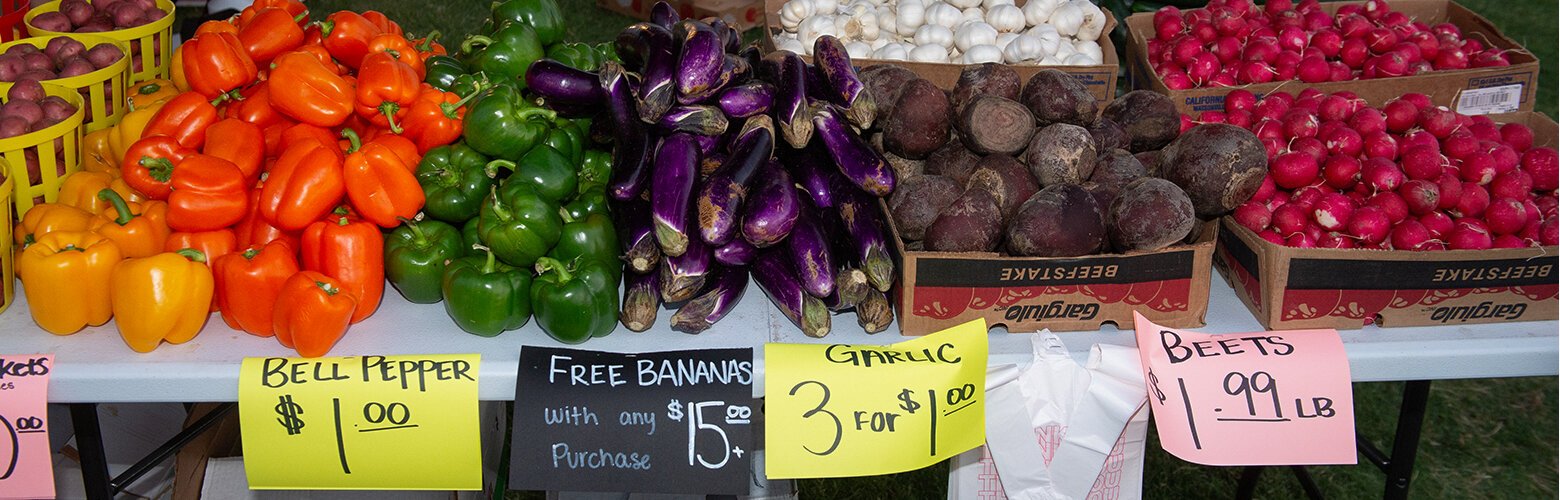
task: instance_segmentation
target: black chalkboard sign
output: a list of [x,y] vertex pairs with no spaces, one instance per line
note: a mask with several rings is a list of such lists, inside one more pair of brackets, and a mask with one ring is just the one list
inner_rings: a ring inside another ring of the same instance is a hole
[[529,346],[522,348],[517,376],[511,447],[510,488],[522,490],[724,494],[744,495],[749,492],[754,423],[758,409],[752,396],[753,366],[751,349],[697,350],[628,354]]

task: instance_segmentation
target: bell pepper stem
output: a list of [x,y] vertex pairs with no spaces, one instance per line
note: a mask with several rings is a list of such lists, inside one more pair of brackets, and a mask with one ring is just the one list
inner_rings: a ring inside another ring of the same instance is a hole
[[400,109],[400,104],[393,102],[384,102],[378,107],[378,111],[386,117],[391,132],[395,134],[402,134],[402,129],[397,122],[395,115]]
[[461,46],[461,50],[463,53],[470,54],[476,51],[475,46],[480,45],[484,48],[492,44],[495,41],[489,37],[481,35],[472,35],[462,42]]
[[354,130],[347,128],[342,130],[340,135],[348,140],[350,145],[346,152],[348,154],[356,153],[362,146],[360,137]]
[[460,118],[457,111],[482,92],[489,84],[484,81],[474,83],[473,91],[454,103],[445,102],[440,104],[441,110],[446,118],[453,120]]
[[516,114],[517,118],[524,120],[536,117],[541,117],[546,120],[553,120],[556,116],[556,112],[545,108],[537,107],[535,108],[530,108],[518,111]]
[[174,168],[172,162],[166,158],[154,158],[147,156],[143,156],[138,163],[143,167],[147,168],[151,177],[159,182],[168,182],[171,178]]
[[310,12],[306,9],[301,13],[293,18],[295,23],[301,22],[309,16]]
[[566,207],[560,207],[558,211],[562,219],[565,224],[572,223],[576,220],[569,211]]
[[568,271],[567,266],[563,263],[555,258],[543,256],[538,259],[535,266],[538,275],[544,274],[550,271],[556,273],[559,277],[558,281],[560,284],[568,282],[572,280],[572,273]]
[[496,178],[498,168],[506,168],[512,171],[517,168],[516,162],[500,159],[489,161],[484,168],[484,173],[490,178]]
[[403,222],[412,233],[416,246],[427,246],[427,239],[425,234],[418,225],[416,221],[402,217],[398,217],[396,218]]
[[334,21],[328,20],[318,21],[312,24],[320,27],[322,37],[328,37],[332,32],[335,25]]
[[113,221],[120,226],[127,224],[132,220],[133,216],[126,202],[120,194],[108,188],[100,190],[97,194],[97,198],[107,201],[112,205],[118,216]]
[[249,260],[253,260],[260,252],[260,248],[253,248],[246,249],[241,255],[244,259]]
[[481,271],[482,274],[491,274],[497,271],[495,256],[490,248],[479,243],[472,244],[472,248],[484,252],[486,255],[485,263]]
[[314,284],[327,294],[327,295],[332,296],[336,295],[340,292],[340,288],[333,286],[329,283],[321,281],[316,281]]
[[442,37],[442,32],[438,30],[431,30],[424,38],[422,42],[415,47],[419,52],[426,52],[432,49],[432,44],[436,42],[436,40]]
[[512,215],[508,209],[503,206],[496,194],[496,186],[490,190],[490,197],[492,200],[491,208],[496,216],[504,220],[511,219]]
[[193,262],[206,263],[207,259],[206,255],[202,252],[193,248],[183,248],[175,252]]

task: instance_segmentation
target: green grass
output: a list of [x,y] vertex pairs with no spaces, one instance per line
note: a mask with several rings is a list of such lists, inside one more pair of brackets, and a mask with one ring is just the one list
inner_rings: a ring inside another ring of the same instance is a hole
[[[1556,498],[1557,474],[1557,381],[1553,377],[1435,382],[1411,489],[1415,498]],[[1461,0],[1462,4],[1483,15],[1542,61],[1538,110],[1556,117],[1557,2],[1542,0]],[[487,1],[361,0],[318,0],[309,2],[316,13],[344,9],[378,9],[401,22],[407,30],[419,34],[438,28],[452,50],[485,19]],[[1144,498],[1203,498],[1231,496],[1241,469],[1200,466],[1186,463],[1157,449],[1157,437],[1151,435],[1146,465]],[[947,466],[945,462],[923,470],[889,476],[800,481],[797,488],[803,498],[873,499],[880,498],[946,498]],[[1402,383],[1355,384],[1358,432],[1376,440],[1378,446],[1389,449]],[[1371,465],[1311,467],[1312,474],[1329,498],[1362,498],[1379,496],[1384,487],[1383,475]],[[561,0],[573,40],[594,42],[610,40],[620,28],[636,20],[595,7],[590,0]],[[1293,476],[1282,470],[1269,470],[1258,484],[1257,498],[1299,498],[1303,493]],[[539,498],[538,494],[511,494],[510,498]]]

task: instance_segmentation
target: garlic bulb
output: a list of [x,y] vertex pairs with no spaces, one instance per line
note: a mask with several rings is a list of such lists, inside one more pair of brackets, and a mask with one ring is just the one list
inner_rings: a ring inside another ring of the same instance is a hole
[[908,59],[908,53],[906,48],[903,44],[897,43],[889,43],[873,51],[872,58],[876,59],[904,61]]
[[891,9],[886,7],[881,7],[876,13],[878,27],[880,32],[880,38],[887,38],[898,34],[897,31],[896,13]]
[[1036,63],[1040,65],[1053,66],[1057,66],[1065,64],[1062,60],[1058,59],[1053,55],[1049,56],[1046,56]]
[[848,15],[853,17],[865,15],[869,13],[875,13],[877,9],[876,6],[866,0],[854,0],[842,8],[840,14]]
[[855,40],[864,40],[868,41],[877,39],[880,35],[880,28],[878,24],[878,18],[874,12],[847,18],[843,16],[841,17],[847,20],[841,30],[844,39]]
[[872,47],[868,43],[860,41],[853,41],[846,44],[845,47],[848,55],[853,59],[866,58],[870,56],[873,51]]
[[1076,65],[1080,66],[1089,65],[1094,65],[1098,64],[1088,54],[1082,53],[1074,53],[1067,57],[1063,62],[1064,65]]
[[1018,63],[1038,59],[1048,55],[1042,51],[1042,45],[1038,38],[1025,35],[1012,40],[1003,51],[1004,59],[1006,63]]
[[915,34],[913,40],[917,46],[936,45],[943,47],[946,52],[947,48],[952,46],[954,41],[954,33],[946,27],[935,24],[927,24],[918,29]]
[[[1072,37],[1078,34],[1084,21],[1084,10],[1074,1],[1069,1],[1056,8],[1047,22],[1053,26],[1060,35]],[[1089,3],[1085,0],[1084,3]]]
[[931,44],[929,45],[919,45],[909,52],[909,60],[917,62],[948,62],[949,58],[948,49],[944,46]]
[[944,0],[949,4],[959,9],[967,9],[973,7],[978,7],[982,4],[981,0]]
[[1020,36],[1018,33],[999,33],[995,40],[995,46],[1001,49],[1005,49],[1009,43]]
[[868,42],[870,47],[874,52],[883,47],[891,43],[890,37],[884,36]]
[[1030,29],[1025,35],[1038,39],[1041,44],[1043,54],[1053,54],[1058,51],[1059,46],[1066,43],[1053,27],[1043,24]]
[[799,26],[797,34],[799,40],[804,47],[808,49],[805,53],[811,55],[811,48],[814,44],[815,40],[825,34],[837,36],[835,21],[835,16],[831,15],[817,15],[807,19]]
[[839,11],[840,5],[838,0],[812,0],[814,9],[814,14],[823,15],[830,15],[837,14]]
[[1068,3],[1077,5],[1081,16],[1081,24],[1074,37],[1081,40],[1092,41],[1096,40],[1102,35],[1105,24],[1105,16],[1099,7],[1087,0],[1073,0]]
[[790,52],[796,54],[801,55],[806,52],[806,48],[802,45],[800,41],[793,37],[789,36],[783,36],[775,38],[776,49]]
[[1000,32],[1015,32],[1022,31],[1025,27],[1025,18],[1023,13],[1018,7],[1011,5],[999,5],[987,11],[985,18],[986,22]]
[[993,45],[978,45],[971,48],[965,52],[961,59],[962,64],[1000,63],[1004,60],[1002,50]]
[[902,36],[912,36],[926,21],[925,9],[920,3],[915,0],[910,0],[898,5],[896,12],[895,32]]
[[1059,60],[1064,60],[1069,56],[1076,53],[1075,45],[1064,40],[1057,45],[1053,53]]
[[984,9],[989,10],[999,5],[1015,5],[1015,0],[983,0],[981,5]]
[[1095,41],[1091,41],[1077,40],[1073,45],[1076,53],[1088,56],[1092,66],[1103,64],[1103,51],[1101,46]]
[[781,25],[788,32],[796,32],[800,24],[805,20],[814,14],[814,3],[810,0],[792,0],[781,6],[780,13]]
[[971,22],[986,22],[985,16],[986,14],[982,8],[978,7],[972,7],[962,10],[959,22],[954,26],[955,30],[964,24]]
[[962,17],[961,11],[957,8],[949,4],[942,2],[937,2],[926,7],[925,14],[925,24],[930,25],[940,25],[950,29],[956,27]]
[[1025,18],[1026,24],[1032,26],[1043,25],[1048,22],[1054,11],[1066,0],[1029,0],[1022,8]]
[[972,47],[978,45],[994,45],[998,34],[996,29],[990,25],[983,22],[972,22],[961,25],[954,35],[955,44],[961,51],[967,51]]

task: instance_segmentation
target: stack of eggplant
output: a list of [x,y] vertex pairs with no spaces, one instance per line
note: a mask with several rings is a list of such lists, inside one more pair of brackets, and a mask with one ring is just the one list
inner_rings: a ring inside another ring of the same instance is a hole
[[719,20],[681,20],[670,6],[658,2],[649,21],[627,27],[614,43],[622,64],[606,63],[596,75],[556,65],[533,66],[526,76],[530,89],[555,109],[585,114],[604,110],[615,140],[613,181],[609,188],[624,245],[626,278],[621,320],[631,331],[646,331],[654,322],[661,303],[682,305],[670,322],[679,332],[700,333],[729,313],[744,294],[749,272],[775,305],[808,336],[821,337],[830,332],[831,314],[854,309],[859,323],[869,332],[883,331],[893,319],[887,295],[896,275],[877,198],[893,192],[894,174],[887,162],[857,131],[870,126],[877,108],[857,75],[842,43],[830,35],[817,39],[812,66],[788,51],[763,57],[756,46],[740,47],[740,32]]

